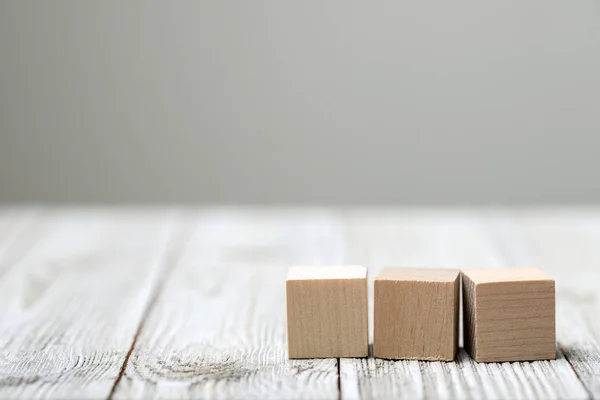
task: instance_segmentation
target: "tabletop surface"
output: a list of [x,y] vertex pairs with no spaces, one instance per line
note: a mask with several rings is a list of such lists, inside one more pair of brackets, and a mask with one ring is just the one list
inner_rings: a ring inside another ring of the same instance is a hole
[[[478,398],[600,398],[600,208],[523,209],[288,209],[211,207],[207,208],[87,208],[4,207],[0,209],[0,398],[278,398]],[[373,358],[288,360],[286,344],[285,281],[290,265],[363,265],[369,268],[369,296],[372,303],[372,279],[383,266],[395,266],[469,269],[538,265],[556,280],[557,308],[557,360],[551,361],[476,364],[461,348],[456,362],[394,361]]]

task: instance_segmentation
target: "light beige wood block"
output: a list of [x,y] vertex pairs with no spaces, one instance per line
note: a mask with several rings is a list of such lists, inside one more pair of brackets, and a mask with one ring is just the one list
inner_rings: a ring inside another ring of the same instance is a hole
[[503,269],[487,269],[467,270],[462,272],[463,282],[464,325],[465,346],[472,358],[479,362],[493,362],[547,360],[556,359],[555,316],[555,282],[538,268],[505,268]]
[[384,268],[374,280],[374,344],[373,353],[375,357],[394,359],[444,360],[449,361],[454,360],[458,345],[458,324],[460,271],[449,269],[401,268]]
[[367,289],[367,268],[359,266],[335,266],[333,267],[292,267],[289,271],[286,284],[287,306],[288,346],[289,358],[322,358],[345,357],[368,357],[368,312]]

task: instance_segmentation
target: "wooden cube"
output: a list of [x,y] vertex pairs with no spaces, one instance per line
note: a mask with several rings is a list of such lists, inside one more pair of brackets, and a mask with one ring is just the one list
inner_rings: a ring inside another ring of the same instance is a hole
[[311,358],[364,357],[368,356],[368,313],[367,290],[367,271],[365,267],[357,266],[336,266],[334,267],[292,267],[289,271],[286,285],[287,303],[288,348],[289,358]]
[[394,359],[442,360],[448,361],[455,360],[458,344],[458,324],[460,271],[449,269],[384,268],[375,279],[374,300],[374,344],[373,353],[375,357]]
[[555,328],[555,282],[541,270],[536,268],[506,268],[504,269],[480,269],[463,271],[463,290],[465,346],[472,358],[479,362],[525,361],[556,359]]

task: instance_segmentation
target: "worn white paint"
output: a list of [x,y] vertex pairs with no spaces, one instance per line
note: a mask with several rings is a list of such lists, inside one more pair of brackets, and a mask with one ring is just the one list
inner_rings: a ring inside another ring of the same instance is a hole
[[107,398],[121,368],[153,289],[159,278],[174,229],[173,216],[164,212],[145,214],[130,212],[78,212],[61,211],[46,213],[39,223],[48,228],[29,252],[12,265],[0,281],[0,398]]
[[198,227],[146,323],[115,394],[116,398],[255,398],[259,399],[270,398],[338,398],[337,359],[289,360],[287,356],[285,303],[285,283],[288,267],[292,264],[335,263],[338,249],[339,234],[328,215],[309,213],[258,217],[247,214],[217,212],[201,215],[198,219]]
[[[27,210],[0,212],[0,293],[0,398],[64,397],[87,398],[147,398],[155,397],[216,398],[376,398],[600,398],[600,326],[596,317],[600,305],[597,292],[600,264],[597,246],[600,241],[600,211],[572,212],[489,212],[417,210],[374,210],[338,212],[317,210],[242,210],[223,208],[176,214],[163,210]],[[289,265],[336,264],[367,264],[371,281],[381,267],[394,265],[460,268],[539,265],[557,279],[557,338],[560,350],[557,360],[526,363],[477,364],[462,350],[454,363],[363,359],[346,359],[338,360],[287,360],[285,329],[285,279]]]

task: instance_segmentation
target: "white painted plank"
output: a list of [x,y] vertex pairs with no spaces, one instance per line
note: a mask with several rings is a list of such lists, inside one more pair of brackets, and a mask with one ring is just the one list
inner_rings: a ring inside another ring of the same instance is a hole
[[541,266],[556,279],[557,301],[557,341],[562,353],[571,364],[593,398],[600,399],[600,319],[600,254],[599,250],[600,236],[600,212],[596,210],[564,210],[555,210],[519,212],[514,213],[500,212],[493,214],[489,218],[492,231],[501,245],[507,257],[516,264]]
[[285,302],[285,279],[288,267],[294,264],[338,264],[342,253],[340,232],[330,215],[319,212],[277,213],[250,212],[246,213],[224,210],[201,214],[196,232],[145,324],[126,369],[125,375],[117,387],[116,398],[245,398],[267,399],[302,398],[338,398],[337,359],[287,360]]
[[165,253],[174,244],[170,242],[175,226],[172,213],[107,212],[97,211],[58,211],[45,213],[40,222],[48,227],[38,243],[9,269],[0,281],[0,394],[0,398],[106,398],[118,376],[153,288],[160,277]]
[[[449,398],[538,398],[542,399],[585,398],[589,395],[563,356],[554,361],[542,361],[527,363],[503,363],[477,364],[461,349],[457,363],[379,360],[371,358],[366,360],[340,360],[342,398]],[[505,266],[509,264],[489,237],[482,220],[478,215],[466,212],[441,212],[416,210],[401,212],[382,212],[348,213],[346,220],[345,262],[369,264],[371,280],[382,266],[391,265],[459,268],[480,268]]]
[[[285,330],[285,274],[290,264],[364,264],[371,267],[370,280],[383,265],[447,267],[492,267],[537,261],[557,277],[558,339],[591,393],[597,394],[597,340],[598,336],[596,280],[598,255],[593,246],[600,237],[591,215],[581,216],[574,228],[570,215],[562,223],[571,227],[552,228],[558,223],[531,216],[514,229],[490,229],[513,238],[524,232],[519,240],[511,239],[507,250],[488,237],[489,229],[476,214],[465,212],[400,211],[347,213],[343,221],[336,214],[324,212],[239,212],[229,209],[196,215],[198,220],[186,215],[189,225],[200,224],[144,325],[115,394],[117,398],[179,397],[252,398],[338,398],[337,360],[287,360]],[[33,225],[43,226],[41,240],[31,250],[17,231],[9,234],[8,268],[0,282],[0,398],[54,397],[95,398],[108,396],[120,370],[156,281],[164,281],[162,260],[168,248],[173,256],[186,234],[169,242],[177,226],[169,214],[156,211],[141,213],[131,210],[124,212],[59,211],[42,216]],[[586,398],[587,393],[562,355],[557,361],[528,363],[476,364],[461,350],[458,363],[374,360],[344,360],[340,362],[342,398]],[[575,265],[570,271],[584,271],[576,281],[564,266],[570,258]],[[3,230],[3,216],[0,212],[0,235],[13,229]]]
[[32,208],[0,208],[0,277],[12,266],[18,262],[39,239],[44,229],[44,224],[40,223],[40,211]]

